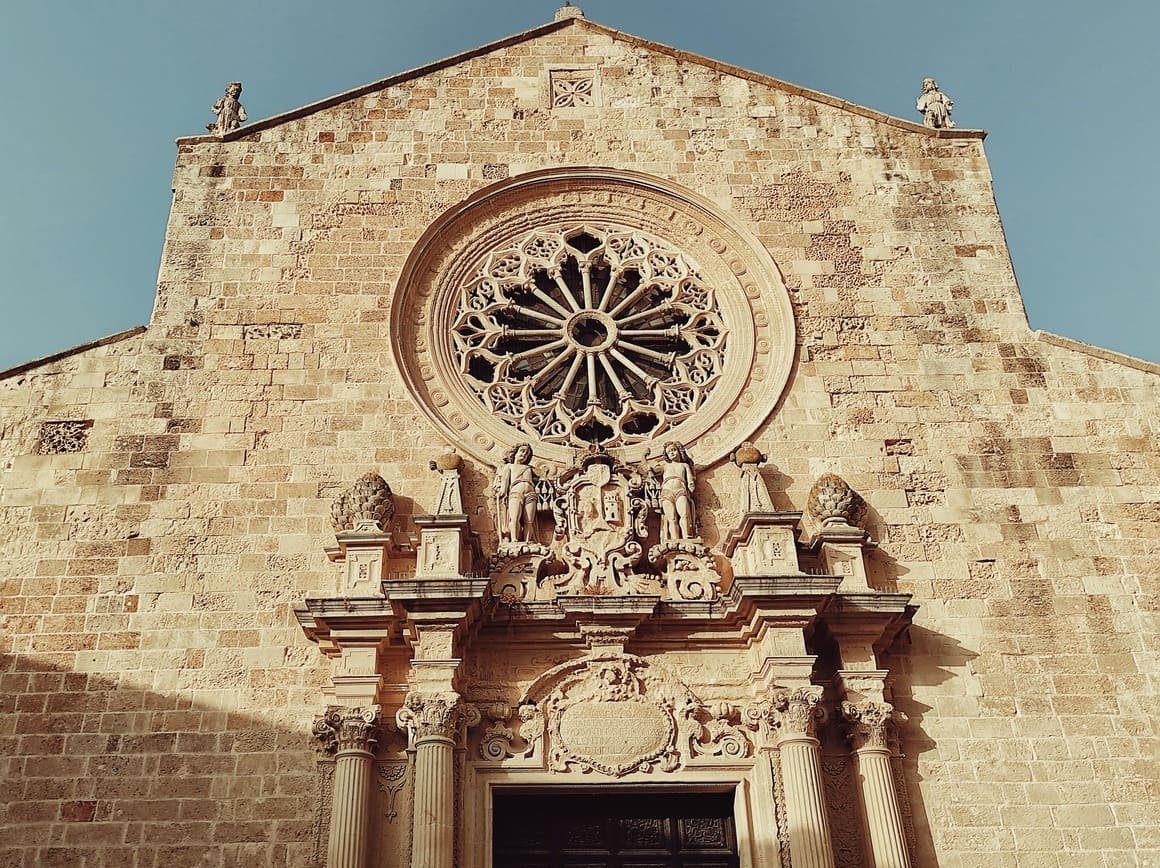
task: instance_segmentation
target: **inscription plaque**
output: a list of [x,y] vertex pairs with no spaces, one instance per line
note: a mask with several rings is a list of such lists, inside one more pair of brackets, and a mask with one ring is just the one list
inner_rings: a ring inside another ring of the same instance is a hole
[[585,700],[566,708],[560,716],[558,731],[562,747],[580,763],[614,775],[623,774],[664,754],[669,747],[673,734],[673,721],[657,704],[646,701],[613,701]]

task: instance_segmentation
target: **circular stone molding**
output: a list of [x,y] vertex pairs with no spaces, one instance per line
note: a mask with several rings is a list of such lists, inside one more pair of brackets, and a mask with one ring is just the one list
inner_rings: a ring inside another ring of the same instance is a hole
[[633,463],[658,452],[661,441],[680,440],[699,464],[712,464],[750,436],[773,410],[788,380],[795,344],[792,310],[780,274],[763,246],[702,197],[657,178],[622,170],[573,168],[533,172],[484,189],[442,215],[420,239],[404,267],[392,305],[393,351],[406,383],[420,407],[455,446],[493,466],[518,442],[531,442],[537,459],[570,465],[576,450],[597,442]]

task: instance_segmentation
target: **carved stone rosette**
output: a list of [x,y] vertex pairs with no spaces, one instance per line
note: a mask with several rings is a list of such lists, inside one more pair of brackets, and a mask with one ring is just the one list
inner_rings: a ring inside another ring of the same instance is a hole
[[888,749],[888,740],[891,734],[890,730],[893,725],[893,708],[890,704],[870,701],[858,703],[843,702],[841,707],[842,715],[850,726],[850,733],[855,750],[866,748]]
[[333,706],[315,720],[312,731],[326,753],[341,754],[350,751],[372,752],[377,741],[381,707],[377,705],[353,708],[337,706]]

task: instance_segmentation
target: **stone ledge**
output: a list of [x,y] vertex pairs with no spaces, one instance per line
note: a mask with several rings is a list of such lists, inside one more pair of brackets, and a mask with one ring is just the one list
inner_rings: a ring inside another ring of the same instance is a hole
[[1160,364],[1141,359],[1111,350],[1106,349],[1041,330],[1036,330],[1034,334],[1036,339],[1048,344],[1070,350],[1080,352],[1099,359],[1143,371],[1147,373],[1160,374]]
[[125,330],[93,341],[88,342],[45,356],[0,371],[0,379],[5,379],[47,364],[96,348],[125,340],[146,332],[146,326],[140,325]]

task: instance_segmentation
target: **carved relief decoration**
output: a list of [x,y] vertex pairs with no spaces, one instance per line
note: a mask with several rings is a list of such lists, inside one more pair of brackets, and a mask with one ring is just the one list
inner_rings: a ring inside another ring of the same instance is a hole
[[461,726],[471,727],[479,723],[481,718],[479,710],[473,705],[463,702],[459,694],[452,691],[436,693],[422,693],[413,691],[407,695],[403,705],[396,714],[396,721],[399,727],[406,729],[412,746],[423,740],[434,738],[457,740]]
[[332,806],[335,763],[333,759],[327,758],[318,761],[315,795],[315,813],[311,826],[312,846],[310,864],[319,868],[323,868],[326,859]]
[[[555,528],[550,546],[522,537],[534,535],[535,509],[544,480],[531,481],[531,449],[524,444],[513,450],[497,475],[494,489],[497,525],[501,525],[499,547],[490,563],[493,597],[503,604],[551,600],[564,595],[658,595],[672,601],[715,599],[721,575],[709,550],[697,537],[684,538],[691,522],[695,475],[690,464],[679,457],[661,463],[656,471],[621,464],[599,445],[579,453],[573,466],[547,482]],[[643,564],[643,540],[649,536],[646,478],[669,472],[669,464],[681,467],[681,513],[676,505],[660,520],[672,519],[671,537],[649,549],[648,564]],[[682,444],[668,443],[666,453],[685,455]]]
[[601,652],[551,668],[534,682],[521,698],[516,713],[501,705],[489,706],[488,715],[493,720],[480,738],[479,757],[488,762],[531,764],[557,772],[598,772],[615,778],[639,771],[674,771],[684,763],[742,760],[752,755],[752,744],[735,707],[725,702],[706,709],[686,686],[658,665],[630,654]]
[[606,453],[591,451],[581,457],[579,466],[563,474],[556,482],[557,496],[553,503],[558,556],[568,570],[555,584],[558,593],[623,594],[655,590],[655,579],[634,573],[634,567],[644,553],[640,540],[647,536],[646,515],[642,494],[644,481],[639,471],[616,463]]
[[861,843],[862,834],[859,804],[856,795],[858,790],[857,783],[852,777],[849,760],[844,756],[824,755],[821,759],[822,780],[825,796],[825,803],[831,831],[831,839],[837,868],[860,868],[864,865]]
[[337,533],[359,529],[376,529],[380,531],[387,527],[394,514],[395,509],[392,492],[389,485],[379,474],[372,471],[364,475],[350,488],[333,501],[331,512],[332,522]]
[[752,747],[748,735],[740,724],[740,716],[737,708],[727,703],[716,703],[709,712],[709,720],[701,728],[700,737],[691,741],[691,751],[694,756],[703,756],[726,759],[743,759],[751,755]]
[[792,309],[779,274],[762,245],[702,197],[657,178],[625,171],[576,167],[543,170],[503,181],[476,194],[440,217],[417,243],[401,274],[391,318],[400,339],[391,343],[408,388],[435,425],[471,455],[495,467],[515,444],[531,440],[539,458],[563,467],[575,448],[594,443],[621,450],[621,460],[635,464],[662,438],[681,440],[700,464],[714,461],[755,430],[773,409],[788,378],[794,346]]

